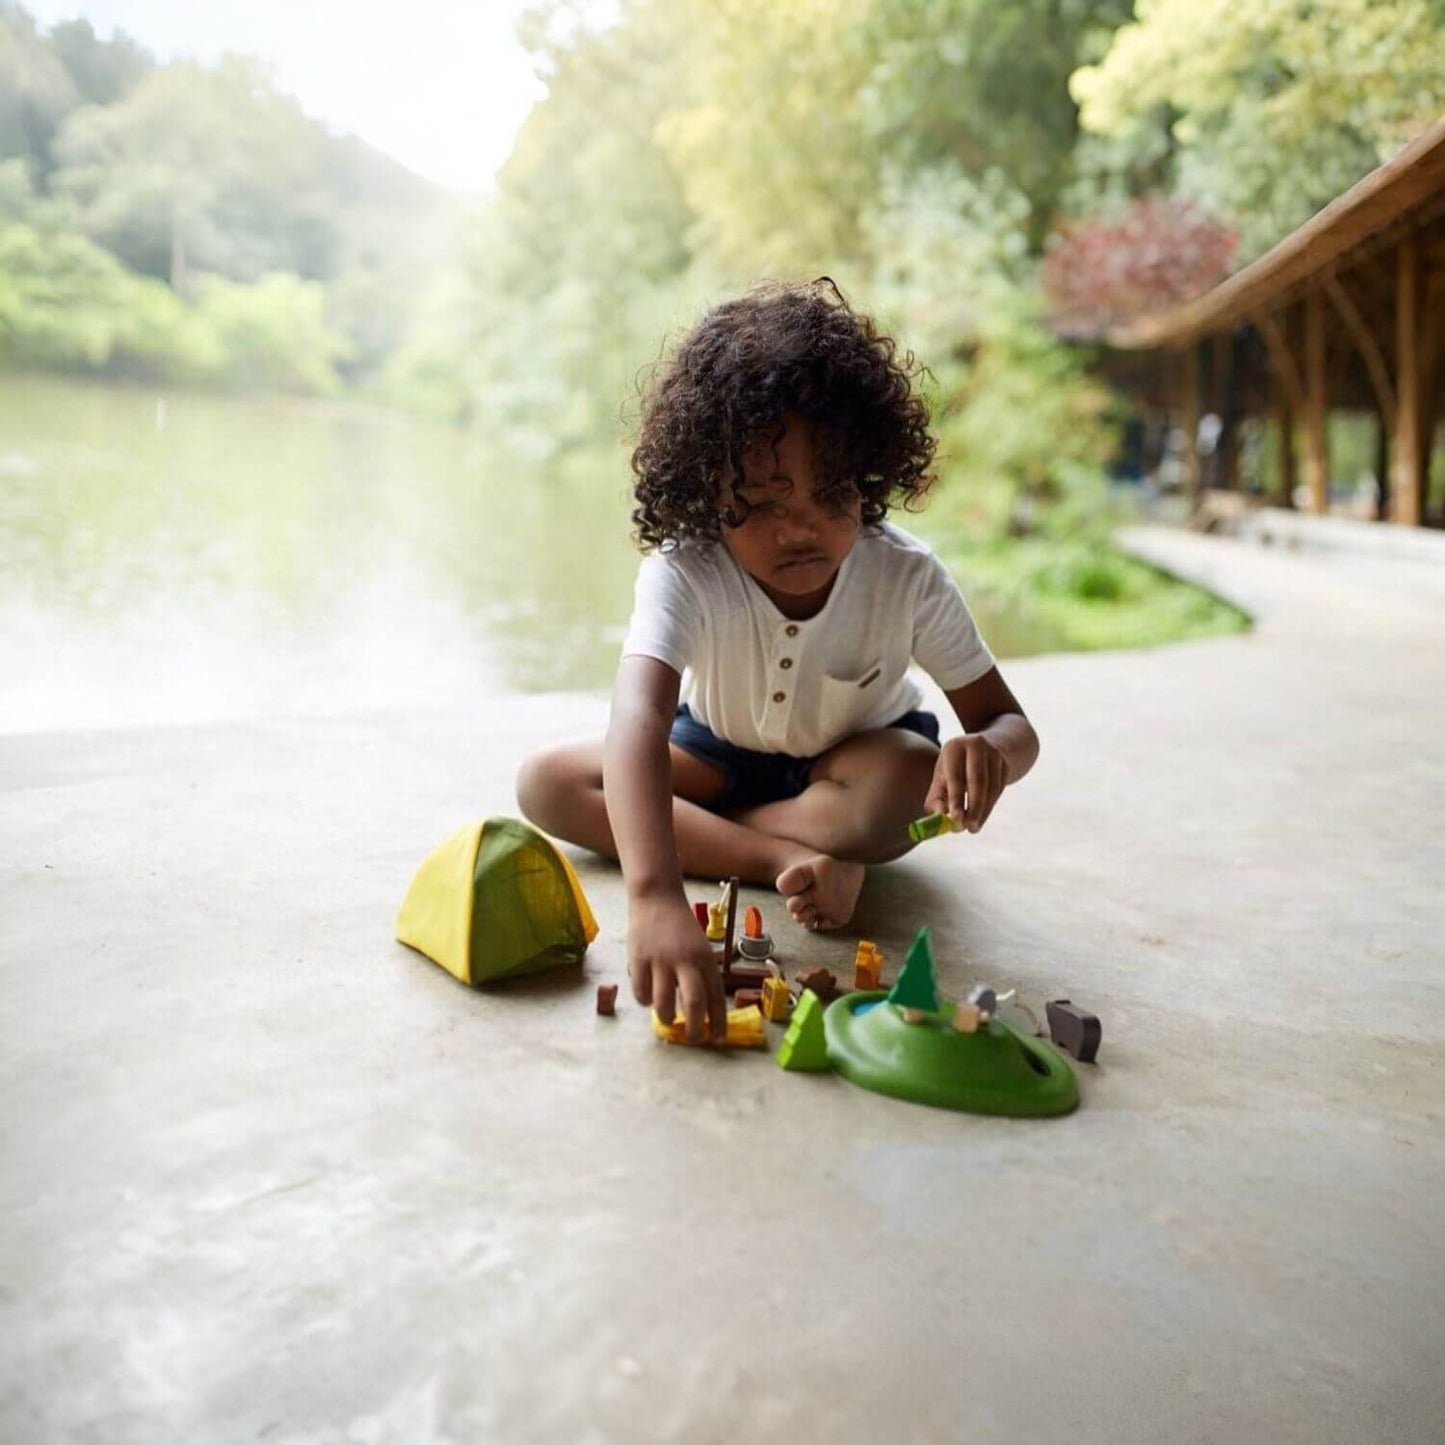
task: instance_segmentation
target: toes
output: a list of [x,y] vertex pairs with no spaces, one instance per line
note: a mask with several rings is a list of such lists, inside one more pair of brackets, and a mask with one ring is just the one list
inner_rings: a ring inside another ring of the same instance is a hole
[[811,887],[815,880],[811,864],[799,863],[790,866],[777,876],[775,883],[777,891],[790,899]]
[[804,927],[817,928],[818,908],[812,898],[801,892],[787,898],[786,902],[788,911],[794,921]]

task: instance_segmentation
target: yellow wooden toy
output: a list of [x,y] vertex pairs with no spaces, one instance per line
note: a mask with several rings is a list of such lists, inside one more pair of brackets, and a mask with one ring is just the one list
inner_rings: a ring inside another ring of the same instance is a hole
[[855,959],[855,974],[853,986],[855,990],[877,990],[881,985],[883,958],[881,953],[871,941],[862,940],[858,943]]
[[763,981],[761,996],[761,1009],[765,1018],[773,1022],[786,1022],[792,1011],[792,1000],[789,988],[785,980],[778,977],[771,977]]
[[712,942],[724,942],[726,935],[726,905],[722,903],[708,904],[708,924],[706,930],[706,938]]
[[[757,1006],[728,1010],[726,1036],[719,1046],[733,1048],[766,1047],[766,1040],[762,1014]],[[653,1031],[658,1038],[673,1044],[688,1044],[685,1020],[676,1019],[670,1024],[666,1023],[654,1012],[652,1016]],[[704,1039],[704,1045],[710,1045],[713,1041]]]

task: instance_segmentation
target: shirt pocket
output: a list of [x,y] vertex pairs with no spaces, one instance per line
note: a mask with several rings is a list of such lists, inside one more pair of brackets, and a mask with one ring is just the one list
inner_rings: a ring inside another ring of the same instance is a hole
[[855,676],[841,677],[825,673],[821,680],[819,714],[820,730],[834,742],[876,724],[876,712],[888,692],[884,676],[883,658],[860,669]]

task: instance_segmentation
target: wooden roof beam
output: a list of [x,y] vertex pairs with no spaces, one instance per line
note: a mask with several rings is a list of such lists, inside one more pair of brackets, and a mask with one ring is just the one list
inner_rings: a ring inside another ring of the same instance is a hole
[[1329,269],[1341,269],[1393,239],[1401,228],[1410,229],[1434,222],[1445,206],[1445,122],[1443,118],[1256,260],[1196,299],[1108,330],[1105,341],[1124,350],[1182,346],[1211,331],[1228,326],[1263,309],[1277,308]]
[[1331,274],[1324,281],[1325,290],[1366,364],[1381,413],[1390,431],[1394,430],[1397,407],[1395,391],[1386,362],[1376,337],[1367,325],[1354,301],[1335,275]]
[[1280,323],[1274,314],[1261,312],[1252,319],[1252,323],[1264,339],[1272,364],[1284,387],[1291,410],[1297,415],[1303,414],[1306,408],[1306,390],[1304,380]]

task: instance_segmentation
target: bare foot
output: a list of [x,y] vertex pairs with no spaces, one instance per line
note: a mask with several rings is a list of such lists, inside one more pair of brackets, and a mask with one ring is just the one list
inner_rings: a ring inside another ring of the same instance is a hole
[[811,929],[834,929],[844,926],[852,916],[865,876],[865,865],[818,854],[792,865],[779,874],[775,882],[778,892],[785,897],[789,912],[797,922]]

